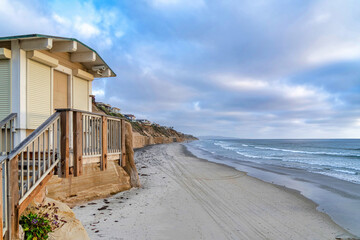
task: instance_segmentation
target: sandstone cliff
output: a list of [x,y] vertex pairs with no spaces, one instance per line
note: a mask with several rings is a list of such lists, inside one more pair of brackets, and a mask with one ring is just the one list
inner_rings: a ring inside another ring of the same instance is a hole
[[[142,123],[136,122],[131,122],[129,121],[132,127],[133,131],[133,148],[140,148],[148,145],[157,144],[188,141],[194,140],[198,139],[190,135],[181,133],[177,131],[172,128],[163,126],[156,124],[147,125]],[[94,103],[93,104],[93,112],[105,114],[113,116],[124,117],[119,113],[113,113],[109,111],[105,108]]]

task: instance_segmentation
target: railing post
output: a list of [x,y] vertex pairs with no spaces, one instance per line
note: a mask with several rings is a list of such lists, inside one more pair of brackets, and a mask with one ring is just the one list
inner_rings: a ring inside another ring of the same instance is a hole
[[125,130],[126,132],[125,125],[125,120],[123,119],[121,119],[121,166],[124,167],[126,166],[126,155],[125,138]]
[[101,170],[106,170],[107,166],[107,158],[108,152],[107,153],[108,146],[106,145],[108,145],[107,141],[108,137],[107,124],[107,117],[103,116],[102,117],[102,141],[101,139],[102,147],[102,153]]
[[74,176],[78,176],[82,175],[83,171],[83,159],[82,154],[83,156],[82,137],[83,132],[82,128],[83,126],[82,119],[82,113],[80,112],[73,112],[73,141],[74,161]]
[[9,225],[10,235],[10,239],[18,239],[19,227],[19,199],[20,201],[19,192],[18,165],[18,156],[20,155],[16,155],[13,159],[9,159],[8,166],[9,177],[8,198],[9,209],[10,211],[9,218],[10,227]]
[[4,206],[3,199],[3,190],[2,185],[3,187],[2,177],[3,179],[2,174],[2,163],[0,166],[0,240],[3,240],[3,210]]
[[66,178],[70,177],[69,176],[69,111],[65,111],[61,112],[61,177]]

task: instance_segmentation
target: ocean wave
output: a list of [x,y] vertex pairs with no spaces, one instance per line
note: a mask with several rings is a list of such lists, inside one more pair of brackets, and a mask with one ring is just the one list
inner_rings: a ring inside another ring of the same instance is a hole
[[279,160],[280,160],[281,162],[282,158],[278,158],[266,156],[262,156],[252,155],[238,151],[235,152],[238,154],[249,158],[264,159]]
[[269,150],[286,152],[299,153],[317,155],[322,155],[333,156],[348,157],[355,158],[360,157],[360,155],[357,155],[345,153],[336,152],[338,153],[328,152],[313,152],[297,150],[284,149],[267,147],[263,147],[255,146],[254,148],[265,150]]
[[355,183],[359,184],[360,182],[360,176],[358,175],[350,175],[341,173],[333,172],[327,172],[317,171],[313,171],[311,172],[316,173],[329,176],[332,177],[346,181]]
[[359,172],[352,170],[337,169],[332,169],[330,170],[334,171],[347,174],[354,175],[360,175]]
[[224,149],[229,150],[233,150],[233,151],[238,149],[239,148],[233,147],[232,147],[226,144],[227,143],[219,142],[215,142],[214,145],[219,146]]

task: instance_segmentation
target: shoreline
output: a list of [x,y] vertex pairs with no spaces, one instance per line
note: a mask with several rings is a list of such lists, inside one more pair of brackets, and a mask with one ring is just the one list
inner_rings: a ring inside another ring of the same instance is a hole
[[[352,237],[352,235],[338,225],[326,214],[316,210],[317,204],[304,196],[299,191],[262,181],[232,167],[195,157],[185,146],[176,144],[150,146],[136,151],[136,162],[143,187],[117,194],[104,200],[97,200],[82,206],[78,206],[73,209],[84,225],[91,239],[100,239],[105,237],[113,239],[180,239],[188,238],[193,239],[217,239],[221,238],[236,239],[330,239],[341,235]],[[97,210],[102,208],[105,203],[106,207],[102,210]]]
[[[359,227],[360,217],[360,185],[325,175],[308,172],[302,169],[297,168],[285,167],[267,164],[259,164],[243,160],[236,160],[225,157],[214,157],[206,152],[202,153],[203,149],[199,151],[190,145],[184,145],[190,153],[197,157],[196,155],[200,155],[200,159],[234,168],[239,171],[244,171],[250,176],[265,182],[296,191],[302,196],[318,205],[316,210],[327,215],[337,224],[353,235],[360,235]],[[193,154],[192,150],[196,151]]]

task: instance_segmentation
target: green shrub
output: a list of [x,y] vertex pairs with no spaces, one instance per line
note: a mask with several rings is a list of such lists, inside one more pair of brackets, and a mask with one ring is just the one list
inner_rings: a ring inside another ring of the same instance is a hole
[[64,220],[64,217],[60,217],[58,214],[59,208],[53,203],[49,203],[45,204],[40,204],[35,206],[31,206],[26,209],[20,220],[20,224],[23,228],[25,235],[26,240],[33,240],[48,239],[48,233],[52,232],[59,228],[63,226],[67,221]]
[[35,213],[30,213],[26,215],[21,216],[20,223],[24,231],[26,240],[33,240],[48,239],[48,233],[52,232],[50,222],[49,220],[39,216]]

